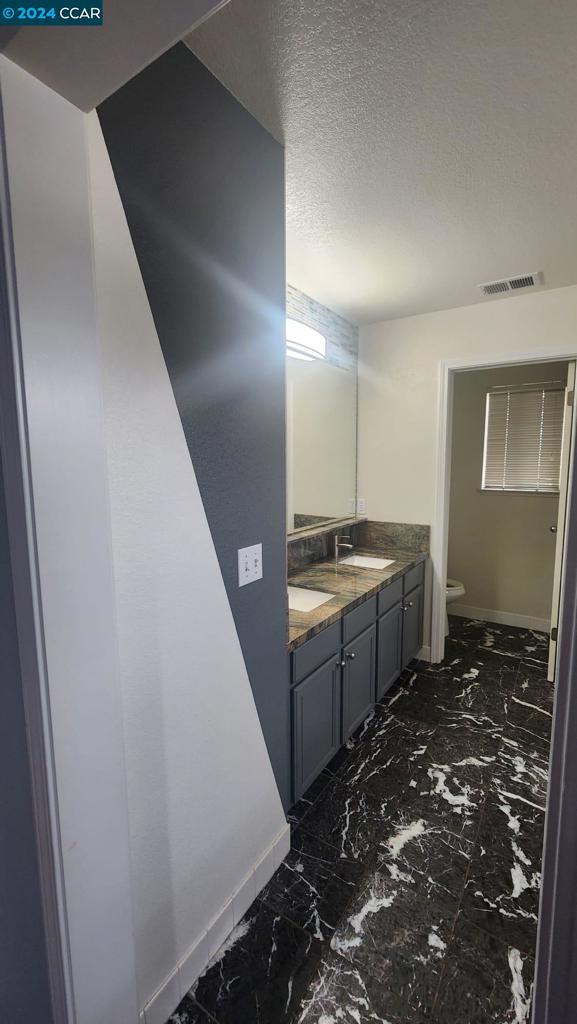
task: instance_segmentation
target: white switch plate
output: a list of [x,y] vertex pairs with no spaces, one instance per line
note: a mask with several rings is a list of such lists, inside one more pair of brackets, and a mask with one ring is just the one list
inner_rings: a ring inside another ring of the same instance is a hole
[[238,549],[238,563],[239,587],[241,587],[258,580],[263,577],[262,559],[262,544],[260,543],[249,547]]
[[364,515],[366,512],[366,499],[360,497],[357,501],[357,513],[360,515]]

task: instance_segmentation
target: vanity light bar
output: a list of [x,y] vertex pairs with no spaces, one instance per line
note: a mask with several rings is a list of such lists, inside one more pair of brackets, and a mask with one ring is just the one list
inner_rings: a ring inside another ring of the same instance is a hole
[[286,318],[286,340],[287,354],[295,358],[308,359],[324,359],[326,354],[326,339],[320,332],[309,326],[292,318]]

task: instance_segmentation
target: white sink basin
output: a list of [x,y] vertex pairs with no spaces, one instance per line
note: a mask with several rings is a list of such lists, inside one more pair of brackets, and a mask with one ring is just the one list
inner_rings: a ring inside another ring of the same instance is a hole
[[296,587],[292,586],[288,586],[288,591],[289,609],[304,612],[308,612],[313,610],[332,599],[334,596],[333,594]]
[[395,560],[361,555],[352,555],[340,560],[340,564],[350,565],[356,567],[361,568],[382,570],[393,564]]

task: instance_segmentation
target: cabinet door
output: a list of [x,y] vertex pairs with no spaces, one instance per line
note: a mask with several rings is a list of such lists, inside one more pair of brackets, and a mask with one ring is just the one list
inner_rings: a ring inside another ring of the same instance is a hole
[[340,746],[341,722],[341,658],[333,657],[292,689],[293,757],[293,796],[295,801],[299,799],[326,765],[337,752]]
[[423,587],[419,586],[406,595],[404,599],[403,646],[402,664],[404,669],[411,660],[416,657],[422,645],[423,601]]
[[381,698],[400,675],[402,667],[403,605],[399,602],[378,620],[377,681],[377,701]]
[[347,739],[361,723],[374,703],[376,658],[376,625],[373,625],[344,648],[343,687],[343,740]]

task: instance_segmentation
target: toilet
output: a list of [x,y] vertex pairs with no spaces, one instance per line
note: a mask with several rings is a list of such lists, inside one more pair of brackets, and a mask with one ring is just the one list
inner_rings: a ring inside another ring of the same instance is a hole
[[[465,596],[466,591],[463,582],[451,578],[447,578],[446,585],[446,604],[447,606]],[[449,627],[448,614],[446,609],[445,636],[449,635]]]

